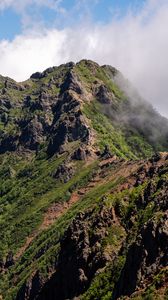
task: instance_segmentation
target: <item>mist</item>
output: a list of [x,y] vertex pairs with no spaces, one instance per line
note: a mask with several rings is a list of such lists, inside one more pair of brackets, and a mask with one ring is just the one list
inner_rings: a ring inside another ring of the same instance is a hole
[[115,84],[123,93],[123,99],[120,101],[115,101],[115,95],[107,95],[108,101],[104,102],[101,106],[102,111],[108,118],[112,120],[112,124],[116,127],[117,131],[119,129],[126,132],[127,137],[136,135],[137,133],[141,135],[143,139],[151,144],[156,149],[159,142],[167,150],[168,134],[168,119],[164,117],[153,108],[152,104],[151,104],[143,98],[140,95],[136,88],[119,72],[113,72],[109,66],[102,66],[108,75]]

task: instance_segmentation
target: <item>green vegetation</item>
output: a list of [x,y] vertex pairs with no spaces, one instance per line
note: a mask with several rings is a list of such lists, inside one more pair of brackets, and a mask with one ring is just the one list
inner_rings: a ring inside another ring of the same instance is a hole
[[112,124],[111,120],[106,116],[102,113],[103,109],[102,105],[95,100],[89,104],[85,104],[83,108],[84,113],[90,121],[91,125],[97,134],[97,147],[98,145],[102,151],[105,145],[108,145],[113,153],[120,157],[127,158],[137,159],[138,158],[149,156],[153,153],[152,147],[146,142],[142,136],[138,135],[133,135],[129,137],[118,127],[114,123]]
[[85,82],[87,84],[87,88],[90,89],[92,84],[98,80],[106,86],[110,92],[114,93],[115,96],[119,99],[124,99],[124,95],[117,86],[109,77],[108,75],[103,68],[101,68],[93,62],[89,61],[82,60],[81,62],[76,65],[76,70],[79,75],[81,80]]
[[67,183],[62,186],[59,180],[54,179],[52,175],[59,165],[66,159],[65,154],[59,158],[53,158],[49,160],[33,159],[27,166],[27,164],[19,169],[16,164],[17,172],[13,167],[14,177],[10,175],[1,179],[1,188],[0,192],[1,196],[1,201],[0,208],[2,213],[0,218],[1,234],[1,258],[9,249],[14,253],[24,242],[26,237],[41,223],[44,212],[52,202],[58,202],[67,201],[74,189],[85,184],[91,175],[90,172],[93,172],[94,166],[85,168],[78,164],[78,168],[81,168],[80,173],[78,170],[74,177]]
[[155,276],[154,277],[151,284],[142,292],[137,296],[136,295],[131,298],[134,300],[144,300],[142,299],[149,300],[167,300],[168,298],[168,289],[166,288],[168,275],[168,271],[167,267],[165,268],[164,268]]
[[[59,239],[77,213],[90,207],[95,205],[101,201],[103,195],[108,191],[117,185],[121,180],[116,181],[112,182],[111,181],[106,184],[95,187],[92,191],[87,194],[83,196],[82,201],[78,202],[71,207],[68,211],[57,220],[54,225],[47,230],[43,231],[33,242],[25,253],[15,266],[10,269],[10,275],[9,280],[11,287],[12,285],[13,278],[15,278],[15,289],[9,290],[9,294],[15,294],[19,287],[32,272],[35,268],[40,270],[42,276],[47,276],[48,269],[50,265],[53,266],[53,260],[56,261],[56,254],[59,247]],[[81,186],[85,183],[86,185],[86,178],[90,178],[90,172],[94,172],[94,166],[92,166],[85,168],[71,180],[61,189],[61,193],[65,193],[69,187],[73,190],[75,188]],[[42,249],[45,249],[45,254],[41,255],[39,259],[33,260],[39,253],[43,251]],[[17,275],[17,280],[18,284],[16,284],[16,273]],[[56,190],[57,197],[58,190]]]
[[98,300],[96,299],[104,300],[108,300],[112,299],[114,287],[118,280],[125,262],[125,257],[119,256],[115,262],[114,261],[112,265],[106,267],[102,272],[95,277],[91,284],[91,285],[87,291],[82,295],[81,300]]

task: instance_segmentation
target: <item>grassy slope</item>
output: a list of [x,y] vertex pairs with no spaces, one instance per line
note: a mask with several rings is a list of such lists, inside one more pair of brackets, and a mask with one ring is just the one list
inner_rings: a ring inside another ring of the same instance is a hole
[[[100,201],[100,197],[107,191],[117,184],[117,181],[112,182],[110,181],[105,184],[96,187],[79,202],[73,205],[71,209],[64,215],[58,219],[52,227],[45,231],[36,238],[20,260],[15,266],[11,268],[9,274],[11,274],[10,277],[11,287],[13,278],[16,280],[15,274],[17,273],[17,281],[19,285],[31,274],[33,270],[39,268],[44,276],[48,269],[50,265],[53,265],[56,258],[56,249],[59,249],[59,238],[63,233],[67,227],[70,222],[78,212],[96,204],[97,201]],[[96,168],[96,165],[92,165],[86,168],[85,166],[70,182],[68,182],[61,191],[62,195],[62,200],[66,201],[65,200],[65,194],[68,188],[73,190],[73,187],[81,186],[86,183],[94,169]],[[34,258],[39,251],[44,248],[46,250],[45,254],[34,260]],[[12,292],[12,294],[16,292],[17,286]],[[58,191],[55,189],[55,193],[57,196]]]
[[147,143],[143,137],[137,134],[132,132],[129,137],[125,135],[121,129],[113,125],[110,119],[101,113],[102,107],[101,109],[102,104],[98,103],[96,100],[90,104],[85,105],[83,110],[85,114],[91,121],[91,125],[97,133],[97,146],[102,150],[105,145],[109,145],[110,150],[119,157],[137,159],[137,158],[150,157],[153,152],[152,147]]
[[[59,239],[63,234],[65,230],[77,213],[92,207],[98,208],[102,201],[102,196],[107,195],[103,206],[111,207],[115,207],[119,214],[123,225],[125,228],[129,227],[129,222],[131,214],[136,214],[136,220],[127,238],[128,244],[134,240],[138,231],[147,220],[158,215],[157,208],[150,204],[145,207],[147,208],[137,209],[139,195],[143,192],[148,182],[148,180],[142,185],[132,189],[128,189],[116,194],[111,191],[122,183],[124,179],[120,178],[111,180],[111,174],[117,172],[112,169],[106,183],[95,186],[92,190],[83,196],[82,200],[73,205],[69,210],[56,221],[54,225],[40,234],[32,243],[17,263],[9,269],[9,272],[3,282],[3,290],[5,290],[6,299],[14,299],[14,296],[18,289],[32,273],[35,270],[39,270],[42,278],[47,278],[57,260],[57,254],[59,251]],[[108,266],[101,274],[96,276],[89,289],[84,295],[82,299],[111,299],[114,285],[117,280],[125,260],[125,256],[121,255],[117,259],[114,266],[112,268]],[[87,178],[91,178],[94,166],[94,173],[98,167],[96,165],[92,165],[80,172],[84,174],[82,175],[75,176],[76,180],[73,179],[67,186],[75,185],[82,186],[84,181],[85,185],[87,185]],[[116,228],[110,228],[112,231],[104,242],[103,246],[108,245],[115,247],[122,237],[120,227],[116,226]],[[156,182],[160,179],[156,176],[155,180]],[[167,180],[164,174],[164,180]],[[162,216],[159,212],[159,218]],[[6,295],[6,288],[8,292]],[[43,251],[45,248],[45,254]],[[64,193],[66,190],[65,186]]]

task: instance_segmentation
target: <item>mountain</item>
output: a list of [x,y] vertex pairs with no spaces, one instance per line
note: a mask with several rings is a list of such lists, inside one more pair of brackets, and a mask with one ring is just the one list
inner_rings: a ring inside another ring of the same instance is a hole
[[49,68],[43,72],[34,73],[28,80],[18,83],[7,77],[0,76],[0,298],[6,300],[53,300],[78,299],[82,300],[135,299],[167,299],[168,295],[167,283],[168,279],[167,259],[168,237],[168,120],[157,113],[151,105],[140,97],[137,92],[118,70],[110,66],[100,66],[91,60],[83,60],[76,64],[71,62],[57,67]]

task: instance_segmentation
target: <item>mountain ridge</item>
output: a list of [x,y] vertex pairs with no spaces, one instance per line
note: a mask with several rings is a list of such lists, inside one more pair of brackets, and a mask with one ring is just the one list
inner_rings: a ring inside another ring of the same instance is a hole
[[[83,60],[78,63],[70,63],[47,69],[42,73],[36,72],[26,81],[18,83],[8,78],[0,77],[0,236],[0,293],[5,300],[48,299],[118,299],[123,296],[131,297],[135,299],[145,299],[149,293],[155,297],[158,293],[167,295],[166,284],[167,212],[168,121],[162,117],[145,101],[139,96],[119,71],[109,66],[101,66],[91,60]],[[145,243],[147,236],[155,246],[155,253],[152,255],[152,248]],[[139,260],[131,261],[131,256],[139,254]],[[128,288],[124,283],[127,278],[129,273]],[[159,279],[163,284],[157,285]],[[160,260],[161,251],[164,255]],[[161,285],[165,286],[163,291]]]
[[[36,73],[32,76],[32,80],[29,84],[31,89],[27,88],[26,91],[24,86],[18,88],[22,89],[21,94],[22,98],[25,94],[24,102],[21,104],[22,99],[13,104],[18,108],[17,114],[23,115],[23,123],[20,117],[16,124],[11,124],[6,120],[8,117],[5,110],[1,118],[5,122],[10,124],[9,128],[15,126],[19,136],[14,136],[12,141],[11,150],[17,148],[16,144],[32,144],[28,146],[35,150],[41,142],[38,138],[46,139],[48,135],[53,135],[47,130],[52,130],[50,123],[59,116],[54,116],[54,110],[64,109],[62,96],[63,98],[65,93],[65,104],[72,99],[73,105],[79,106],[81,102],[89,103],[86,99],[97,97],[99,104],[103,104],[104,108],[98,106],[98,110],[103,110],[106,105],[105,112],[110,113],[110,118],[117,122],[116,116],[118,116],[118,121],[122,120],[123,127],[131,127],[131,130],[137,124],[137,129],[142,131],[144,126],[144,122],[152,122],[152,117],[155,118],[155,123],[158,119],[158,124],[159,132],[154,133],[154,124],[150,124],[152,128],[147,128],[147,132],[149,130],[148,136],[157,135],[156,140],[160,136],[164,135],[163,128],[168,126],[168,122],[151,109],[153,108],[145,103],[141,102],[136,112],[136,106],[132,108],[132,102],[122,101],[123,94],[111,79],[104,73],[104,69],[108,69],[113,76],[119,74],[117,70],[106,66],[100,67],[96,64],[90,61],[83,60],[77,64],[71,63],[48,69],[42,73]],[[33,142],[24,140],[25,136],[33,135],[32,130],[37,132],[38,137],[32,136],[35,141]],[[78,113],[81,114],[78,119],[79,123],[82,116],[87,115],[80,109]],[[37,83],[37,90],[33,91],[34,95],[31,97],[32,88]],[[10,100],[5,99],[4,105],[10,106],[11,104]],[[7,137],[7,141],[3,140],[5,145],[5,142],[10,145],[9,137]],[[81,81],[87,88],[81,89]],[[47,89],[49,89],[53,96],[47,94]],[[31,116],[27,122],[25,122],[27,115]],[[50,75],[56,72],[55,79]],[[65,79],[65,83],[58,82]],[[4,144],[1,149],[6,149]],[[10,90],[10,84],[6,83],[9,87],[9,92]],[[10,98],[10,93],[8,95],[4,95]],[[145,112],[147,116],[142,117]],[[152,111],[153,116],[149,116]],[[77,129],[77,124],[73,126]],[[45,78],[47,78],[47,82],[45,83]],[[76,101],[74,100],[76,95],[77,97]],[[66,90],[68,91],[68,95],[66,94]],[[24,116],[24,112],[25,110],[26,116]],[[128,124],[131,120],[132,124]],[[18,98],[18,91],[16,96]],[[32,118],[34,112],[34,119]],[[14,109],[14,115],[16,109]],[[67,130],[62,128],[61,130]],[[44,117],[44,112],[46,116]]]

